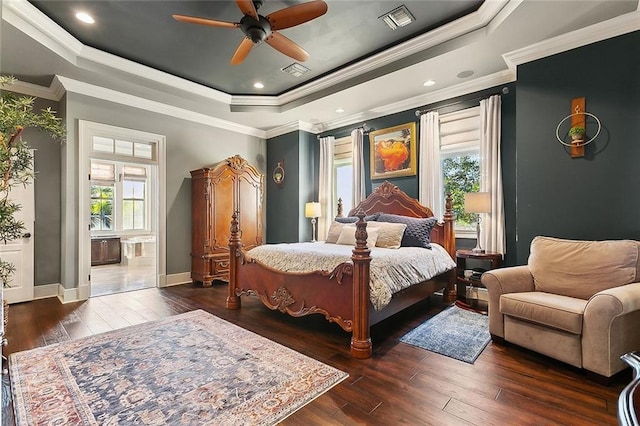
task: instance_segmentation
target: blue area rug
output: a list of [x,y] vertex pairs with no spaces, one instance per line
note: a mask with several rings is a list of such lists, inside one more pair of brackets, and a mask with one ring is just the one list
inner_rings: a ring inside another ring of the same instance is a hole
[[472,364],[490,341],[490,335],[488,329],[488,317],[482,314],[462,309],[453,305],[428,320],[402,337],[399,341],[415,346]]

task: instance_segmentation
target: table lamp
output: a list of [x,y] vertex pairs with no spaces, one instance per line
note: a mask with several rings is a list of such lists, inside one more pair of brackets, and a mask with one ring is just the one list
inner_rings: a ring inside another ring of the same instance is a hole
[[480,213],[487,213],[491,211],[491,198],[489,192],[477,192],[473,193],[466,193],[464,196],[464,208],[466,213],[477,213],[477,240],[476,247],[472,249],[472,252],[477,253],[483,253],[486,251],[481,246],[480,240],[481,228],[481,220]]
[[316,242],[316,227],[315,229],[316,222],[316,218],[321,217],[321,206],[319,202],[309,202],[305,204],[305,218],[311,218],[312,228],[312,242]]

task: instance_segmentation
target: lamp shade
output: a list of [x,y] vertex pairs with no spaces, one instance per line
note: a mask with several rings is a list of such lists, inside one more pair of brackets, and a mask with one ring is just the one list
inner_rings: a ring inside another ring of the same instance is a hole
[[466,213],[487,213],[491,211],[491,198],[489,192],[477,192],[475,193],[466,193],[464,196],[464,208]]
[[310,218],[322,217],[321,216],[321,206],[319,202],[309,202],[305,204],[305,217]]

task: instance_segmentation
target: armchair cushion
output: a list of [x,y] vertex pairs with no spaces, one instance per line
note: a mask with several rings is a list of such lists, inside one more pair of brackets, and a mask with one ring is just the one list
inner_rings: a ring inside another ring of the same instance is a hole
[[528,265],[533,277],[536,291],[544,292],[587,300],[599,291],[631,283],[638,280],[639,256],[639,243],[631,240],[599,241],[581,241],[569,240],[547,237],[536,237],[532,240]]
[[521,293],[513,293],[503,294],[500,299],[500,313],[538,324],[543,326],[550,327],[578,335],[582,333],[583,314],[587,301],[580,299],[540,292],[525,292]]

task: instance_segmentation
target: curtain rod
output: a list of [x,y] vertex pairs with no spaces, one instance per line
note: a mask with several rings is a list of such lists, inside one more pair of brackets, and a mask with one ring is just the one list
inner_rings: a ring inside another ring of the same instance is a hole
[[[376,130],[373,128],[366,129],[366,122],[364,122],[359,126],[355,127],[351,129],[351,131],[343,136],[338,137],[334,135],[327,135],[324,137],[333,136],[337,139],[348,136],[354,130],[358,129],[362,129],[363,131],[363,135],[367,135],[370,131]],[[316,136],[318,140],[322,137],[319,135]]]
[[465,99],[447,104],[435,108],[419,110],[421,109],[415,110],[415,116],[418,117],[424,114],[429,112],[438,110],[463,103],[477,101],[487,98],[494,95],[505,95],[509,93],[509,87],[503,87],[499,92],[495,93],[488,94],[468,99]]

